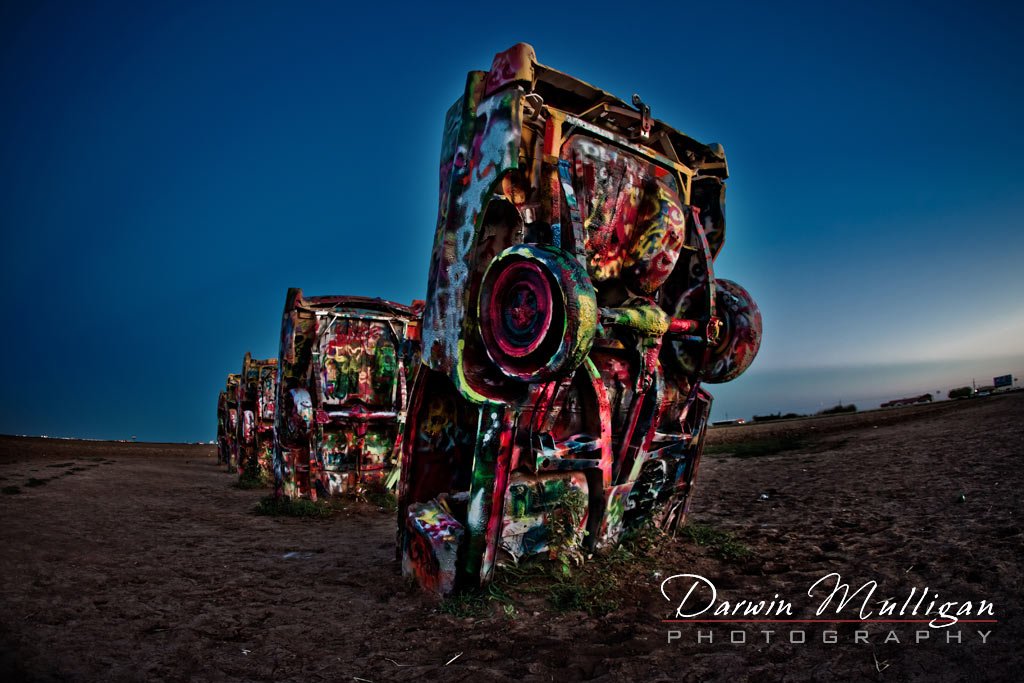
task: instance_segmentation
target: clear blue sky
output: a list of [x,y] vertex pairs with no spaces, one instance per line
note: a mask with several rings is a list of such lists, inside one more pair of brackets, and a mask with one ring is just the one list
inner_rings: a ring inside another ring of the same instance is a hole
[[437,169],[442,119],[470,69],[487,69],[493,54],[520,40],[534,44],[539,60],[626,98],[638,91],[656,115],[699,140],[722,142],[730,160],[728,239],[716,271],[745,285],[762,306],[765,340],[755,367],[734,383],[716,388],[716,417],[741,415],[939,389],[1005,372],[1024,373],[1024,81],[1021,3],[920,2],[625,3],[462,5],[456,3],[226,2],[53,2],[26,0],[0,5],[0,302],[4,315],[0,432],[157,440],[213,439],[216,396],[228,372],[238,372],[244,351],[275,357],[285,289],[296,285],[313,294],[362,294],[406,301],[423,296],[436,212]]

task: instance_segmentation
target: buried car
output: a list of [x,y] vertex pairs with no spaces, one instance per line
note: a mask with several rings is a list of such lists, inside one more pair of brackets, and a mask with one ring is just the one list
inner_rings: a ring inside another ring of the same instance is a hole
[[237,470],[237,436],[238,414],[238,396],[241,379],[240,374],[229,374],[226,381],[225,390],[221,392],[218,401],[218,464],[225,465],[229,472]]
[[238,392],[239,400],[237,431],[236,435],[238,456],[236,464],[238,473],[252,479],[271,478],[273,471],[274,437],[273,432],[276,401],[277,359],[256,360],[247,352],[244,357],[240,383]]
[[712,397],[701,385],[734,379],[750,365],[760,345],[761,315],[748,293],[737,284],[714,277],[714,262],[724,242],[726,158],[721,146],[701,144],[651,117],[650,108],[635,95],[632,107],[603,91],[538,63],[530,45],[520,44],[496,56],[489,72],[470,72],[463,96],[448,111],[442,143],[439,210],[423,322],[423,364],[414,388],[403,438],[398,520],[403,572],[439,594],[490,581],[495,565],[543,553],[578,563],[589,552],[616,545],[625,532],[648,522],[670,531],[683,521],[701,455]]
[[313,498],[344,493],[356,493],[367,488],[393,488],[397,481],[397,445],[406,413],[412,371],[419,367],[419,313],[422,302],[414,302],[412,307],[374,298],[350,296],[305,297],[299,288],[288,290],[282,324],[275,420],[276,445],[274,463],[276,495]]
[[227,431],[229,423],[227,411],[227,392],[223,390],[218,393],[217,410],[217,436],[216,440],[217,448],[217,460],[218,464],[224,464],[228,461],[230,450],[230,442],[227,435]]

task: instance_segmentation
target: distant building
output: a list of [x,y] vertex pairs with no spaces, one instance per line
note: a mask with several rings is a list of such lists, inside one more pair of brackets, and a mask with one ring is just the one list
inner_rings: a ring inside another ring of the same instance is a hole
[[918,396],[892,400],[881,404],[880,408],[885,408],[910,405],[921,403],[927,403],[933,401],[933,397],[931,393]]

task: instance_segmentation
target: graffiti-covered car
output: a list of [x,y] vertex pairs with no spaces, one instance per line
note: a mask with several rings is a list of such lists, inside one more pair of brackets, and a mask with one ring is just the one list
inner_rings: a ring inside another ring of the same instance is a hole
[[277,359],[254,359],[248,351],[244,356],[239,391],[239,400],[237,432],[236,436],[238,447],[237,469],[239,474],[255,480],[272,477],[273,470],[274,436],[274,412],[276,404]]
[[724,243],[726,158],[722,146],[701,144],[652,117],[649,107],[636,95],[631,106],[599,89],[538,63],[531,46],[520,44],[496,56],[489,72],[470,72],[463,96],[448,111],[442,143],[439,210],[423,322],[423,365],[413,392],[403,443],[399,499],[400,551],[404,572],[438,593],[489,581],[495,565],[543,553],[580,562],[587,552],[614,546],[626,531],[648,522],[670,530],[683,520],[700,458],[712,397],[700,384],[732,380],[749,366],[760,345],[761,321],[757,307],[743,287],[715,277],[713,263]]
[[224,397],[224,410],[221,414],[224,423],[219,426],[219,433],[222,429],[223,437],[223,444],[219,447],[218,452],[220,457],[219,462],[226,466],[227,471],[232,472],[237,471],[238,456],[237,439],[238,426],[239,422],[238,415],[239,390],[241,383],[241,374],[228,374],[226,382]]
[[368,488],[393,488],[397,481],[397,444],[408,405],[412,369],[419,368],[419,301],[411,307],[375,298],[348,296],[305,297],[300,288],[288,290],[282,324],[275,420],[276,445],[274,466],[277,495],[311,497],[356,493]]
[[226,390],[221,390],[218,395],[217,408],[217,460],[218,464],[226,464],[230,458],[230,440],[228,436],[229,423],[227,394]]

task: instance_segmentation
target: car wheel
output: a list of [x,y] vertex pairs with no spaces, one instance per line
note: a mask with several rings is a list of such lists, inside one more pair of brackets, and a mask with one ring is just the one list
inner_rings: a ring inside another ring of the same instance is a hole
[[592,346],[597,324],[597,306],[594,288],[584,267],[568,253],[555,247],[526,244],[510,247],[495,257],[485,272],[478,300],[478,319],[485,350],[498,369],[510,378],[526,382],[541,382],[570,373],[580,365]]

